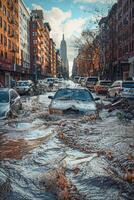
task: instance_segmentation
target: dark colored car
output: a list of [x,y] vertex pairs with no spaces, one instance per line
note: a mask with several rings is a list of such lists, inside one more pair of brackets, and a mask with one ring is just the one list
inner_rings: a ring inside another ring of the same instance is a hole
[[95,101],[99,99],[94,99],[92,95],[88,89],[81,87],[77,87],[73,88],[69,87],[70,88],[62,88],[57,91],[53,97],[51,96],[49,96],[50,100],[51,98],[52,100],[49,106],[49,110],[50,114],[56,113],[63,114],[65,113],[70,114],[74,113],[78,114],[82,114],[86,113],[88,114],[97,113],[97,109]]
[[16,89],[17,91],[20,95],[23,94],[21,95],[26,94],[32,95],[34,92],[34,83],[30,80],[21,80],[17,82]]
[[5,88],[0,88],[0,119],[4,119],[7,118],[13,114],[19,113],[18,112],[22,107],[22,103],[20,97],[17,92],[13,89]]
[[98,80],[98,77],[94,76],[90,77],[89,76],[86,80],[86,86],[89,90],[94,91],[94,87],[96,84]]

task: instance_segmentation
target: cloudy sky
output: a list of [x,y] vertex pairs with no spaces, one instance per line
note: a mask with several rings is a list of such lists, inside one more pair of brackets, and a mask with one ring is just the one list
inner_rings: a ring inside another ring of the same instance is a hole
[[74,57],[77,55],[77,51],[73,47],[72,40],[73,42],[74,37],[80,35],[81,31],[86,27],[95,28],[95,24],[96,18],[97,13],[96,10],[100,11],[101,15],[105,13],[108,8],[108,5],[110,1],[117,1],[115,0],[23,0],[26,5],[28,9],[43,9],[44,13],[45,21],[50,23],[52,31],[51,32],[51,36],[54,40],[56,44],[57,48],[59,48],[63,33],[64,33],[66,41],[67,41],[68,55],[69,62],[70,68],[71,69]]

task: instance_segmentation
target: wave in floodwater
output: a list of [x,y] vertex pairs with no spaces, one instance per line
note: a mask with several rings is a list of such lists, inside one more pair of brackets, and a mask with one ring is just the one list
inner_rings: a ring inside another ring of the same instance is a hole
[[[0,127],[0,199],[17,200],[39,200],[56,200],[58,197],[59,188],[57,186],[57,174],[54,180],[54,175],[55,171],[61,168],[65,169],[66,180],[78,189],[70,191],[71,195],[71,199],[102,200],[113,200],[117,199],[124,200],[131,200],[134,196],[134,140],[134,124],[132,123],[125,124],[120,121],[114,116],[109,116],[107,112],[104,111],[101,113],[102,119],[95,120],[87,117],[79,116],[78,117],[66,116],[61,117],[55,116],[50,117],[48,114],[39,114],[41,111],[39,106],[35,113],[26,119],[26,117],[22,117],[21,119],[8,121]],[[37,102],[47,101],[43,100],[43,96],[37,99]],[[49,188],[44,185],[41,185],[41,181],[48,184]]]

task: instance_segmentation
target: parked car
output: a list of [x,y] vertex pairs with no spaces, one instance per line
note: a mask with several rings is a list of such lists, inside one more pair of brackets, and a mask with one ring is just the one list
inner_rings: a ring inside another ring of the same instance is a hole
[[78,83],[78,81],[80,77],[78,76],[74,76],[73,81],[76,83]]
[[23,94],[27,94],[32,95],[34,92],[34,83],[30,80],[19,80],[21,81],[17,81],[16,88],[17,92],[22,95]]
[[112,84],[112,81],[106,80],[99,80],[94,87],[95,92],[99,94],[107,94],[109,88]]
[[79,84],[82,84],[83,80],[84,82],[86,78],[84,77],[80,77],[78,81]]
[[15,88],[16,86],[17,81],[15,80],[11,80],[10,83],[11,88]]
[[13,89],[5,88],[0,88],[0,119],[4,119],[9,117],[10,116],[15,113],[19,113],[17,112],[22,108],[22,104],[21,99],[17,92]]
[[44,83],[46,83],[46,85],[52,87],[53,86],[55,81],[54,82],[54,78],[46,78],[45,80],[44,78]]
[[88,77],[86,80],[86,86],[89,90],[94,91],[94,87],[96,84],[98,80],[98,77],[94,76],[90,76],[92,77]]
[[125,81],[119,80],[121,81],[115,81],[110,88],[109,87],[108,93],[110,97],[114,97],[119,96],[125,98],[129,98],[133,99],[134,97],[134,81]]
[[62,88],[57,91],[54,96],[49,96],[50,100],[51,98],[52,100],[49,106],[49,113],[51,114],[55,113],[64,114],[64,113],[69,114],[75,113],[78,114],[82,114],[86,113],[88,114],[97,113],[97,109],[95,100],[99,100],[99,98],[94,99],[91,93],[88,89],[81,87],[77,87],[73,88],[69,87],[67,88]]

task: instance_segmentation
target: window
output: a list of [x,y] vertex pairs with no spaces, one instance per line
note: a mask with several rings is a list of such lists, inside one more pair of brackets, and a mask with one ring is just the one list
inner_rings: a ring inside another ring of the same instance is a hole
[[4,31],[7,31],[7,24],[4,20],[3,29],[4,27]]
[[33,23],[32,26],[33,30],[34,29],[37,27],[36,23]]
[[37,32],[32,32],[33,37],[34,36],[37,36]]
[[3,12],[5,16],[6,14],[6,8],[3,4]]
[[0,28],[2,28],[2,17],[0,17]]
[[8,49],[11,49],[11,42],[8,38]]
[[132,18],[134,18],[134,8],[132,8]]
[[11,32],[10,25],[8,25],[8,34],[10,35]]
[[4,45],[7,46],[7,38],[8,37],[4,36]]
[[34,48],[34,53],[37,53],[37,48]]
[[33,40],[33,44],[37,44],[37,40]]
[[1,51],[1,57],[3,57],[3,51]]
[[0,9],[2,9],[2,1],[0,0]]
[[134,22],[132,25],[132,34],[134,34]]
[[4,35],[0,34],[0,44],[3,44],[3,36]]
[[4,58],[7,59],[7,52],[4,53]]

